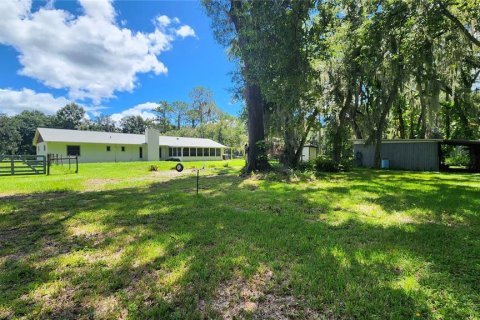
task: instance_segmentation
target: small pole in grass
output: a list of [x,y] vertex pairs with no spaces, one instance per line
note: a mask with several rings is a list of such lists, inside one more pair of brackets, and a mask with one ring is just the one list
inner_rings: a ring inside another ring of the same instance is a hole
[[196,186],[196,193],[198,197],[199,191],[199,169],[197,169],[197,173]]

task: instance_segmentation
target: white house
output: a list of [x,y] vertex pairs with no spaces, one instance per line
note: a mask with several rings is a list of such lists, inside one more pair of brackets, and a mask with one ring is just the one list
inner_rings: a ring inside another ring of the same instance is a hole
[[36,147],[37,155],[55,154],[61,156],[78,156],[79,162],[114,162],[137,161],[153,161],[173,159],[178,159],[182,161],[192,161],[221,160],[226,146],[209,139],[165,136],[161,136],[157,130],[147,129],[144,135],[120,133],[42,128],[37,128],[33,142]]

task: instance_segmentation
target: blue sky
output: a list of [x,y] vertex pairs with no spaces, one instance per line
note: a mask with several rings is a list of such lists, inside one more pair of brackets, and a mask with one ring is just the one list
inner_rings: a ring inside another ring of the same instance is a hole
[[147,117],[151,116],[151,109],[157,101],[189,100],[188,92],[195,86],[204,86],[214,91],[214,98],[221,109],[236,116],[240,109],[240,103],[232,103],[230,89],[232,85],[229,73],[234,69],[234,64],[228,61],[224,48],[215,42],[210,27],[210,20],[205,14],[199,2],[189,1],[124,1],[94,0],[64,1],[39,1],[21,0],[17,2],[1,0],[0,8],[0,112],[14,114],[26,109],[36,108],[51,114],[68,101],[74,101],[86,107],[91,117],[99,112],[113,114],[118,118],[124,115],[137,114]]

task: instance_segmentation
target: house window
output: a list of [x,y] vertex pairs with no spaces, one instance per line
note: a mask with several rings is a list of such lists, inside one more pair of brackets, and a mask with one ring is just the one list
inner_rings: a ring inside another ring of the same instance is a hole
[[197,152],[195,151],[198,149],[194,148],[190,148],[190,156],[195,157],[193,156],[197,156]]
[[162,147],[159,147],[159,157],[161,160],[162,156]]
[[43,148],[45,152],[46,150],[46,146],[44,144]]
[[198,148],[197,151],[197,156],[201,157],[202,155],[203,157],[203,148]]
[[215,149],[214,148],[210,148],[210,156],[215,156]]
[[122,146],[121,149],[122,152],[125,152],[125,146]]
[[111,147],[110,146],[106,146],[106,151],[109,152],[111,151]]
[[143,148],[141,147],[139,147],[139,158],[142,159],[143,157]]
[[204,148],[204,152],[203,150],[204,156],[209,156],[209,149],[208,148]]
[[80,156],[80,146],[73,146],[67,145],[67,156]]
[[183,148],[183,156],[190,156],[189,151],[191,149],[187,148]]
[[216,150],[216,156],[221,156],[221,149],[219,148],[214,149]]
[[182,148],[178,147],[173,147],[175,148],[169,148],[169,157],[173,157],[180,156],[178,157],[182,156]]

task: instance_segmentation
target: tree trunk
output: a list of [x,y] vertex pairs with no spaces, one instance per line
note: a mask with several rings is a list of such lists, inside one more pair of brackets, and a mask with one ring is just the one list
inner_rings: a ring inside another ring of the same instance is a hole
[[[264,102],[262,98],[260,88],[255,84],[250,74],[248,56],[248,43],[246,38],[241,35],[242,24],[249,23],[241,19],[238,13],[241,13],[242,7],[242,1],[230,0],[230,10],[229,14],[238,36],[238,46],[243,57],[243,74],[245,82],[245,90],[248,119],[247,127],[248,129],[248,149],[246,169],[247,173],[257,170],[264,171],[270,169],[265,149],[264,110]],[[202,121],[203,115],[200,115]]]
[[262,99],[259,87],[247,82],[245,90],[246,92],[246,100],[248,115],[248,136],[249,146],[248,150],[246,171],[247,173],[258,170],[268,170],[270,167],[266,155],[266,150],[261,144],[265,142],[264,129],[264,112],[263,99]]
[[399,124],[399,133],[400,139],[404,139],[406,138],[405,127],[405,122],[403,116],[403,110],[402,106],[403,102],[403,98],[402,101],[399,101],[396,108],[396,111]]
[[320,111],[319,109],[315,109],[313,113],[307,118],[307,125],[305,130],[300,141],[300,143],[295,153],[295,154],[292,165],[294,168],[297,167],[300,161],[301,156],[303,152],[303,148],[305,144],[307,138],[310,131],[313,126]]
[[350,90],[347,90],[347,92],[343,102],[342,107],[336,120],[336,125],[333,138],[332,144],[332,160],[336,162],[340,162],[342,156],[343,140],[343,135],[345,127],[345,122],[346,116],[351,105],[352,97]]
[[383,105],[383,106],[379,121],[377,125],[377,128],[374,134],[375,147],[374,154],[374,167],[376,168],[380,168],[381,160],[381,149],[382,137],[386,121],[386,116],[387,116],[390,109],[391,104],[387,102],[386,101]]
[[285,118],[284,139],[284,143],[285,143],[282,157],[281,158],[281,163],[285,166],[290,168],[294,168],[294,161],[297,148],[297,133],[295,128],[292,124],[292,120],[289,114]]
[[417,90],[419,94],[420,106],[421,107],[417,125],[418,130],[417,133],[417,138],[421,139],[425,139],[427,130],[426,115],[427,108],[425,98],[425,91],[422,86],[421,81],[421,79],[419,75],[417,75]]
[[446,93],[446,97],[445,112],[445,137],[446,139],[450,139],[451,135],[451,113],[450,94]]
[[[380,168],[381,158],[381,149],[382,137],[386,122],[386,118],[390,110],[392,105],[396,98],[400,84],[400,69],[398,73],[395,77],[390,93],[386,101],[382,101],[382,108],[380,118],[376,130],[374,134],[375,143],[374,164],[375,168]],[[397,65],[397,69],[399,69],[400,65]]]
[[[417,137],[415,138],[421,139],[425,139],[426,135],[427,126],[426,125],[426,107],[424,103],[421,103],[421,109],[417,124]],[[420,98],[421,100],[423,99],[421,98]]]
[[415,127],[414,122],[415,124],[415,119],[413,111],[414,105],[411,100],[410,104],[411,106],[409,121],[409,139],[414,139],[415,137]]
[[353,130],[356,139],[362,139],[363,136],[360,127],[359,127],[357,122],[356,117],[359,112],[358,109],[360,102],[361,88],[361,84],[358,91],[355,95],[355,97],[353,107],[351,113],[351,123]]
[[460,126],[462,129],[462,139],[473,139],[474,134],[469,124],[469,121],[466,112],[466,101],[462,100],[460,96],[456,93],[454,95],[454,110],[458,116],[459,122],[460,122]]

